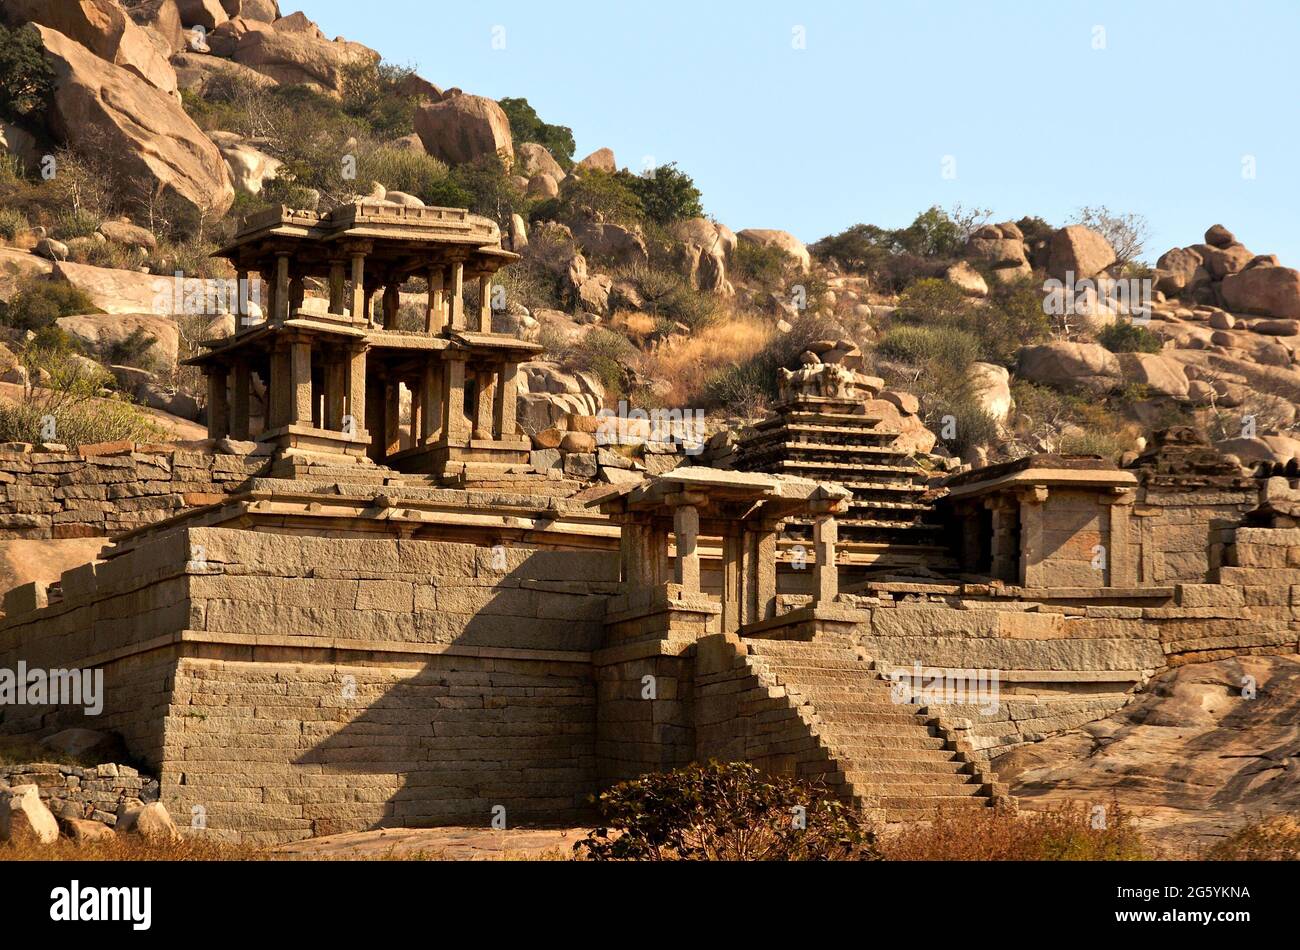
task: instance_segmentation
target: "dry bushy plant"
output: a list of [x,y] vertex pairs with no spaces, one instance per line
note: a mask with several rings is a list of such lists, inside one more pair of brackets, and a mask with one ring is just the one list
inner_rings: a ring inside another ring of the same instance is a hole
[[1141,860],[1152,858],[1151,848],[1134,826],[1132,818],[1116,801],[1106,807],[1104,827],[1096,827],[1091,810],[1081,803],[1055,806],[1044,811],[1012,814],[996,809],[969,810],[940,815],[934,822],[914,825],[883,839],[879,845],[886,860],[1000,861]]
[[576,853],[591,860],[710,861],[813,861],[877,859],[874,837],[860,813],[831,797],[823,788],[793,777],[765,775],[749,763],[711,763],[651,774],[618,785],[598,796],[597,803],[607,826],[596,829],[574,847]]
[[1213,845],[1204,855],[1207,860],[1226,861],[1300,861],[1300,822],[1294,817],[1283,815],[1246,825],[1224,840]]

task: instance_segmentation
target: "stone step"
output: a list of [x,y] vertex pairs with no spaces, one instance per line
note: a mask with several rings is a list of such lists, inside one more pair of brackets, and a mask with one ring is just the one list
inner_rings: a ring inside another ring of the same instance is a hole
[[908,798],[924,800],[956,798],[972,798],[981,794],[984,785],[977,783],[953,783],[913,781],[885,782],[870,779],[861,783],[850,781],[856,793],[897,800]]
[[902,775],[918,776],[925,775],[959,776],[967,777],[972,774],[970,764],[956,759],[938,760],[923,760],[912,758],[902,758],[901,754],[896,756],[845,759],[842,764],[848,776],[856,776],[864,781],[871,781],[877,776]]
[[907,736],[888,735],[884,736],[862,736],[842,737],[828,736],[819,728],[822,738],[830,747],[836,757],[852,761],[902,751],[945,751],[946,741],[943,737],[928,737],[923,735]]
[[846,721],[838,721],[821,719],[817,727],[819,734],[830,741],[843,743],[862,738],[891,737],[918,738],[934,738],[939,736],[937,730],[919,722],[903,722],[893,721],[877,722],[852,720]]
[[829,673],[861,675],[875,678],[877,674],[862,662],[855,659],[847,658],[821,657],[815,658],[763,655],[754,658],[762,662],[775,672],[795,678],[807,674],[813,675]]
[[824,656],[849,659],[855,656],[853,643],[847,638],[837,641],[818,640],[814,641],[745,638],[743,642],[751,654],[756,655],[820,657]]
[[936,798],[925,799],[923,804],[918,804],[918,799],[898,798],[888,798],[880,799],[873,804],[885,809],[885,819],[889,822],[900,822],[932,820],[942,813],[988,808],[992,805],[988,798],[981,796]]
[[901,704],[851,700],[839,701],[832,700],[811,704],[816,713],[823,721],[832,722],[859,721],[882,722],[916,722],[924,724],[923,718],[917,716],[914,708]]

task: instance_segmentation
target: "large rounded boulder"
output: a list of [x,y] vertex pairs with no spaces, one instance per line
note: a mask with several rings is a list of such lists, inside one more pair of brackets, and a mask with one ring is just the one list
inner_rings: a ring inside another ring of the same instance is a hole
[[1064,389],[1081,388],[1094,392],[1103,393],[1117,388],[1124,376],[1117,355],[1098,344],[1061,341],[1054,341],[1049,343],[1020,349],[1017,374],[1028,381]]
[[157,195],[195,213],[218,217],[228,211],[236,196],[227,166],[219,151],[171,96],[127,70],[101,59],[60,32],[38,25],[47,61],[55,68],[56,86],[49,122],[53,133],[63,141],[94,146],[125,181],[135,182],[143,193]]
[[468,163],[485,156],[496,154],[507,164],[512,161],[513,146],[508,116],[494,100],[479,96],[460,94],[436,103],[425,103],[415,112],[415,128],[428,154],[452,165]]

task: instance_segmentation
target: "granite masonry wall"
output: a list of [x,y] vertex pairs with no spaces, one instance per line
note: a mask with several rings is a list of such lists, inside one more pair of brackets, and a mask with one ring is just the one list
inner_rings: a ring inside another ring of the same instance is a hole
[[116,442],[84,446],[76,451],[40,451],[25,443],[8,443],[0,447],[0,540],[99,537],[142,527],[195,507],[219,502],[253,476],[265,473],[270,458],[218,455],[166,446]]

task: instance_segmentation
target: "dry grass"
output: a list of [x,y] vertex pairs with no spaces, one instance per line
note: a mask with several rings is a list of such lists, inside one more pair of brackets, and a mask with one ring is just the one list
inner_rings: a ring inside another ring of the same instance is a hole
[[668,384],[659,397],[663,405],[688,407],[701,405],[708,378],[720,369],[747,361],[761,351],[776,333],[773,323],[756,316],[731,314],[720,318],[692,335],[671,338],[646,357],[645,371],[647,375]]
[[153,844],[132,836],[124,836],[98,843],[78,845],[63,837],[51,845],[8,842],[0,845],[0,861],[201,861],[268,860],[274,859],[274,854],[248,847],[225,844],[210,840],[190,838],[172,844]]
[[956,813],[882,837],[880,848],[886,861],[1098,861],[1141,860],[1153,858],[1152,848],[1135,828],[1130,815],[1114,802],[1106,808],[1105,828],[1095,828],[1091,811],[1083,805],[1060,806],[1044,811],[1013,815],[991,809]]
[[1203,856],[1206,860],[1223,861],[1300,861],[1300,820],[1289,816],[1278,816],[1273,818],[1248,824],[1226,839],[1209,848]]

